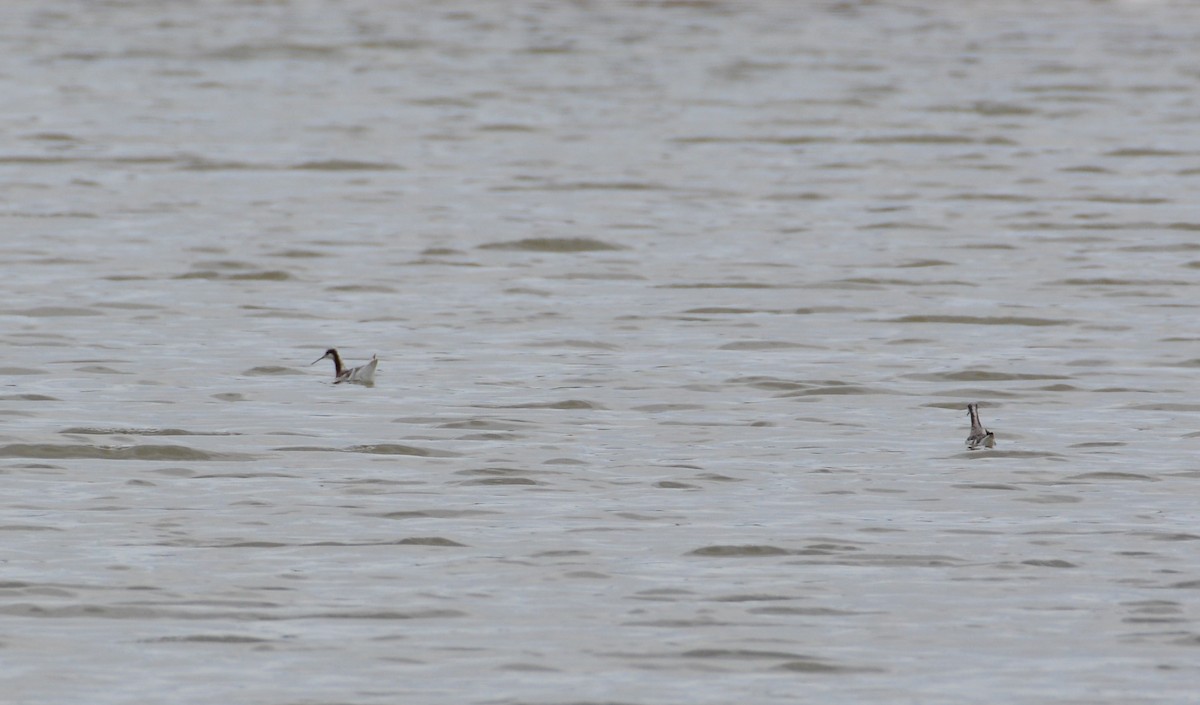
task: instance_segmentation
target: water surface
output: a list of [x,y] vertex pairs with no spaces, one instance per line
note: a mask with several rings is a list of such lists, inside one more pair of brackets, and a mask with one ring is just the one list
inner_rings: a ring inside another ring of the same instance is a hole
[[[0,143],[0,252],[4,259],[0,530],[6,538],[0,581],[0,681],[15,703],[471,703],[793,703],[798,693],[825,702],[1184,703],[1197,691],[1197,594],[1198,282],[1196,6],[1173,2],[829,3],[311,3],[12,3],[6,13]],[[375,386],[333,385],[331,364],[307,365],[332,345],[353,363],[381,356]],[[966,403],[977,400],[998,447],[966,452]]]

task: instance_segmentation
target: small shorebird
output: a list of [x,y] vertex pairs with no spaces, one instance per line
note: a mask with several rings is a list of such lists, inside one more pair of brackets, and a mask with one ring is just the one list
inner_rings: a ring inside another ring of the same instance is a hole
[[373,355],[372,359],[365,364],[357,367],[345,368],[337,350],[330,347],[322,357],[313,362],[310,366],[328,358],[333,360],[335,367],[335,379],[334,384],[345,382],[352,382],[370,385],[374,383],[374,375],[378,361],[377,356]]
[[980,421],[978,411],[978,403],[970,403],[966,406],[971,423],[971,431],[966,441],[967,449],[973,450],[983,447],[991,448],[995,446],[995,436],[993,432],[983,427]]

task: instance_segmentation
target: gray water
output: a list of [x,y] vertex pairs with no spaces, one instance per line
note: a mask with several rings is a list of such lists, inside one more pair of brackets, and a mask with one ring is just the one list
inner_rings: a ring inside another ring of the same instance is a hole
[[[0,47],[0,253],[3,257],[0,461],[0,687],[9,703],[862,703],[1186,703],[1200,690],[1197,540],[1200,221],[1200,6],[1183,2],[446,2],[24,2],[6,3]],[[330,362],[307,365],[333,345],[355,364],[380,355],[375,386],[334,384]],[[965,403],[978,400],[996,449],[967,452]]]

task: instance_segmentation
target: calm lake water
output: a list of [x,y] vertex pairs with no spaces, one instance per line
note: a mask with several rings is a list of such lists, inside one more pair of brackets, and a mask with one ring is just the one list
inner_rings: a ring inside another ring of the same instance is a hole
[[[0,686],[10,703],[426,704],[705,703],[1189,703],[1200,689],[1200,403],[1195,400],[1200,363],[1200,5],[1188,2],[368,2],[23,2],[2,10],[0,178],[0,385]],[[334,384],[331,363],[308,364],[333,345],[353,364],[380,355],[375,386]],[[994,450],[966,451],[968,401],[998,437]]]

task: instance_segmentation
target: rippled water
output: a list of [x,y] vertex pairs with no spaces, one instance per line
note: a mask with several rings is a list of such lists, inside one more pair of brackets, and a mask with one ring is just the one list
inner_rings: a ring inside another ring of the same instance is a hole
[[[1189,703],[1200,684],[1197,416],[1200,132],[1197,5],[1171,2],[933,3],[642,2],[638,3],[290,2],[9,4],[5,11],[0,206],[3,306],[0,684],[13,703],[707,703],[864,702]],[[376,385],[333,385],[331,364],[307,365],[333,345],[353,364],[381,356]],[[968,453],[966,403],[975,399],[999,446]]]

